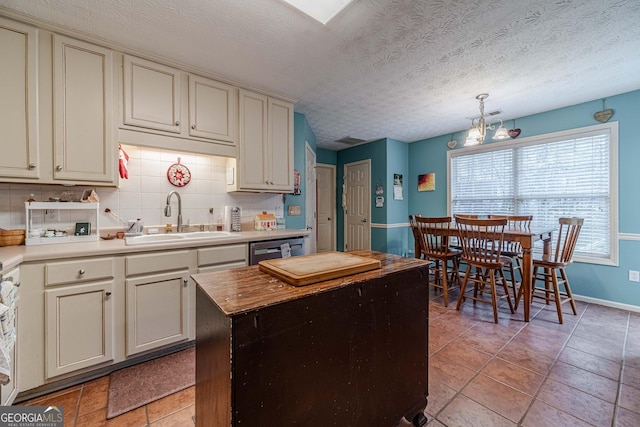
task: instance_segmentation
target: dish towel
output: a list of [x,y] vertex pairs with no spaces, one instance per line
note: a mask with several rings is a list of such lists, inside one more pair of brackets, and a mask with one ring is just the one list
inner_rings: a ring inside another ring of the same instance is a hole
[[0,283],[0,376],[0,384],[7,384],[11,379],[11,354],[16,341],[15,330],[15,310],[16,288],[12,282],[7,280]]
[[118,148],[119,152],[119,170],[120,178],[124,179],[128,179],[128,163],[129,157],[128,155],[121,146],[120,143]]

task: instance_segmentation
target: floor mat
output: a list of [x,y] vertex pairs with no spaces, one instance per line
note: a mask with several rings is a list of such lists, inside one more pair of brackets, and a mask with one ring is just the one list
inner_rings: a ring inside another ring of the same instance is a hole
[[189,387],[195,384],[195,346],[176,353],[116,371],[110,374],[108,397],[107,420]]

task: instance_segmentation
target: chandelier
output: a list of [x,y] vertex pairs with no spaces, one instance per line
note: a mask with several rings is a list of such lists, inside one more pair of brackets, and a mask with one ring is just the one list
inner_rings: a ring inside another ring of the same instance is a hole
[[[490,95],[486,93],[483,93],[476,96],[479,101],[480,117],[477,119],[472,119],[472,124],[467,137],[463,146],[469,146],[482,144],[486,137],[486,129],[493,130],[496,128],[491,123],[487,124],[484,115],[484,100]],[[493,138],[495,140],[500,140],[508,138],[509,136],[507,129],[503,125],[502,120],[500,120],[500,124]]]

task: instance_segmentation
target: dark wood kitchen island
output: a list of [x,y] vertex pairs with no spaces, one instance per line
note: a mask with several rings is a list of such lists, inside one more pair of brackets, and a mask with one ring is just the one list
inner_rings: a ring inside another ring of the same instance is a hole
[[428,373],[428,312],[427,261],[370,251],[354,251],[350,254],[381,260],[380,269],[299,287],[293,286],[259,270],[257,266],[193,275],[197,285],[196,308],[196,426],[212,426],[395,426],[403,416],[417,425],[424,423],[422,411],[426,405]]

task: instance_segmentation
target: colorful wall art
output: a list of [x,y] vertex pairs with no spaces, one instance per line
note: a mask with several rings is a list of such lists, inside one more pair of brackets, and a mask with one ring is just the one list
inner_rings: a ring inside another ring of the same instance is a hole
[[418,192],[431,191],[435,191],[435,173],[427,173],[425,174],[420,174],[418,177]]

